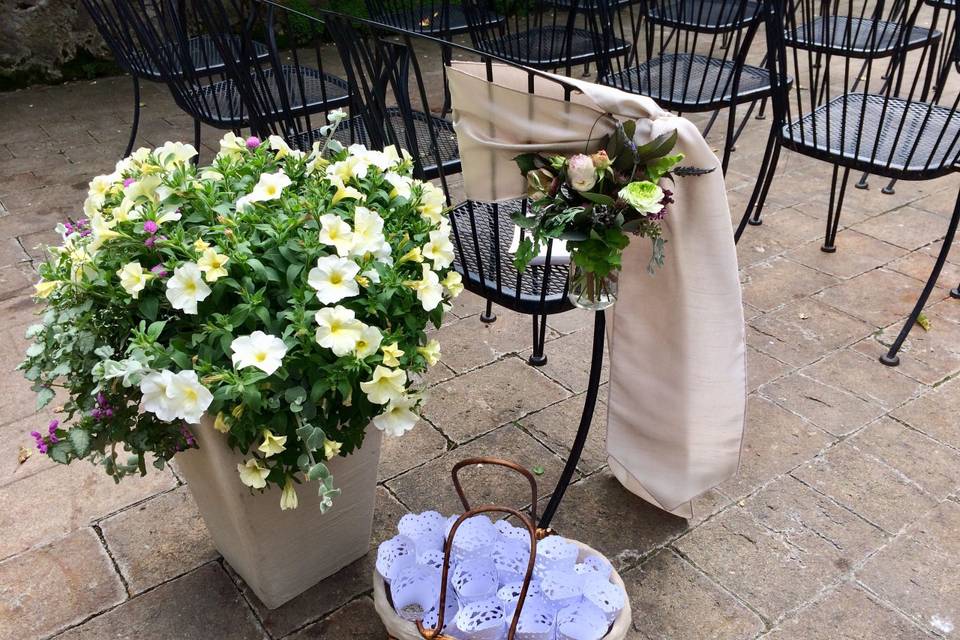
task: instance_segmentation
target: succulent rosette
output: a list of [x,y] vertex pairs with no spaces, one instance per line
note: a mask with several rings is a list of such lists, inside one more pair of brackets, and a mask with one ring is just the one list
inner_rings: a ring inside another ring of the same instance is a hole
[[179,451],[195,445],[193,429],[213,428],[226,434],[230,446],[245,456],[236,480],[254,489],[280,486],[282,508],[297,506],[293,483],[315,480],[327,507],[337,492],[324,461],[360,447],[368,424],[396,436],[415,426],[422,398],[416,386],[423,373],[439,360],[439,345],[426,334],[428,323],[439,327],[446,308],[464,287],[452,267],[453,255],[443,193],[431,183],[412,179],[410,155],[391,147],[381,151],[337,144],[332,135],[343,114],[333,113],[325,138],[309,152],[297,151],[275,136],[265,141],[225,134],[212,165],[197,168],[192,146],[171,141],[154,150],[143,148],[116,164],[115,172],[92,179],[82,219],[58,226],[63,243],[50,249],[35,294],[45,305],[41,322],[28,330],[33,343],[21,368],[37,393],[40,408],[57,399],[59,420],[34,436],[41,451],[60,463],[88,457],[116,478],[145,470],[148,462],[160,468]]

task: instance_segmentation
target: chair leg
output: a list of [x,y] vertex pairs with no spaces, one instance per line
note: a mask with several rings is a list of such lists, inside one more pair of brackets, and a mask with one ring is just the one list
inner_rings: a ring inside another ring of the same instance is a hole
[[895,194],[895,186],[898,180],[894,178],[884,187],[881,190],[882,194],[891,195]]
[[492,311],[492,300],[486,300],[486,304],[485,311],[481,313],[480,318],[481,322],[486,323],[492,323],[496,321],[497,317]]
[[139,125],[141,100],[139,80],[136,75],[132,75],[134,106],[133,121],[131,127],[130,137],[125,151],[123,155],[124,159],[131,154],[135,143]]
[[590,429],[597,401],[602,366],[605,335],[605,311],[595,312],[592,352],[588,384],[578,430],[559,480],[539,521],[538,528],[549,529],[550,524],[567,488],[573,477],[583,451]]
[[194,165],[199,166],[200,161],[201,141],[201,124],[200,119],[194,118],[194,146],[197,151],[197,155],[193,158]]
[[737,127],[736,114],[736,104],[731,104],[729,110],[723,157],[721,166],[723,174],[726,175],[735,140],[735,135]]
[[532,322],[533,345],[532,353],[528,359],[528,363],[533,366],[543,366],[547,361],[547,357],[544,353],[545,338],[546,332],[546,315],[532,315]]
[[762,208],[775,172],[781,147],[774,131],[771,130],[758,174],[758,179],[743,216],[735,232],[735,242],[738,242],[748,223],[755,226],[762,224]]
[[[887,366],[897,366],[899,362],[898,352],[916,322],[936,284],[953,242],[960,216],[960,193],[957,202],[942,246],[930,275],[911,313],[888,352],[880,357],[880,361]],[[960,298],[960,287],[950,292],[953,297]]]
[[854,184],[855,188],[863,190],[869,188],[868,179],[870,174],[868,172],[864,172],[861,176],[857,183]]
[[850,168],[844,168],[842,178],[838,187],[837,181],[840,169],[839,165],[834,165],[831,186],[831,192],[827,218],[824,243],[821,247],[821,251],[828,253],[834,253],[836,250],[835,242],[838,231],[842,205],[850,171]]

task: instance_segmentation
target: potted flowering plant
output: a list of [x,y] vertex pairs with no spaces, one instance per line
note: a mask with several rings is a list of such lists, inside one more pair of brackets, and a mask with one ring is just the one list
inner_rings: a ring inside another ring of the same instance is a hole
[[530,232],[518,244],[514,260],[519,271],[523,271],[540,252],[544,244],[551,240],[564,240],[571,259],[568,293],[570,300],[581,309],[601,310],[616,302],[618,275],[623,251],[629,242],[629,235],[650,238],[654,250],[648,269],[651,273],[664,262],[664,240],[661,227],[672,193],[660,186],[661,180],[676,175],[699,175],[713,170],[678,167],[684,154],[671,154],[677,139],[677,132],[666,133],[639,147],[633,140],[636,122],[618,122],[602,148],[591,155],[579,154],[568,157],[557,155],[523,154],[514,158],[528,183],[529,212],[516,212],[513,217],[515,224]]
[[450,300],[462,290],[459,274],[451,270],[453,255],[443,193],[432,184],[412,179],[410,155],[391,147],[379,152],[356,145],[344,149],[332,136],[343,112],[333,112],[326,137],[308,153],[294,150],[276,135],[265,141],[225,134],[212,165],[198,169],[191,161],[197,150],[186,144],[168,143],[154,150],[142,149],[117,164],[115,172],[92,179],[84,219],[59,226],[64,241],[41,267],[36,294],[45,304],[42,323],[28,330],[33,342],[21,367],[43,406],[58,397],[64,417],[36,437],[39,449],[59,463],[88,458],[118,480],[130,473],[146,474],[148,463],[160,469],[175,455],[219,549],[267,604],[274,607],[368,551],[380,434],[399,436],[414,426],[422,399],[415,389],[417,378],[439,359],[439,345],[424,333],[429,322],[438,327]]

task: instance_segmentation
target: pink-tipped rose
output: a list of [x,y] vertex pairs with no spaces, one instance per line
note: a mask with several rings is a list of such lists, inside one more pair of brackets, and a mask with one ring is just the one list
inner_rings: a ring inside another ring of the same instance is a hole
[[571,186],[578,191],[589,191],[597,182],[596,168],[593,161],[589,156],[582,154],[576,154],[568,159],[567,164],[567,175]]
[[602,172],[611,166],[611,162],[605,150],[601,149],[592,155],[591,158],[596,169],[598,171]]

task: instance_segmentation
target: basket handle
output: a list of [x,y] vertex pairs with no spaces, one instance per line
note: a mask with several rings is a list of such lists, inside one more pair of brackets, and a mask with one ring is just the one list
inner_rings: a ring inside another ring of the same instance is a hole
[[[528,562],[514,615],[507,636],[507,640],[514,640],[516,629],[519,623],[521,611],[532,579],[535,562],[537,538],[535,525],[526,515],[517,510],[508,507],[488,506],[481,506],[475,509],[468,510],[457,518],[445,543],[437,626],[434,630],[423,627],[422,620],[417,621],[417,629],[426,640],[442,640],[447,637],[440,635],[443,628],[450,562],[454,537],[461,524],[467,519],[476,515],[492,512],[500,512],[515,516],[522,522],[530,535],[530,552]],[[513,466],[509,462],[506,466]]]
[[466,497],[459,478],[459,472],[463,467],[488,464],[508,468],[524,476],[530,484],[531,494],[530,518],[533,523],[537,523],[537,503],[538,497],[536,480],[532,473],[518,464],[504,459],[489,457],[472,457],[460,461],[453,466],[452,473],[453,483],[465,511],[469,511],[471,507]]

